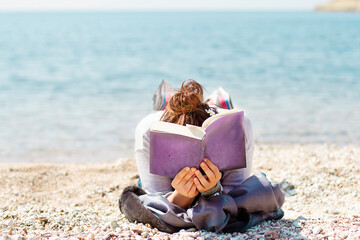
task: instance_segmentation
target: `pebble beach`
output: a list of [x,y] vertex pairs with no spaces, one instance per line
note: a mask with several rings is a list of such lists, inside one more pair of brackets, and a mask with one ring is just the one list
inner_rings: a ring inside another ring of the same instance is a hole
[[293,145],[258,145],[255,150],[253,172],[264,172],[270,180],[279,183],[286,196],[286,200],[283,208],[285,215],[282,220],[264,222],[244,233],[219,234],[193,229],[184,229],[174,234],[163,233],[147,224],[129,222],[119,211],[118,200],[123,188],[136,183],[138,176],[134,158],[112,163],[73,164],[19,163],[0,163],[0,235],[3,240],[40,239],[198,239],[347,239],[360,239],[360,147],[356,145],[343,146],[320,144],[305,145],[295,144]]

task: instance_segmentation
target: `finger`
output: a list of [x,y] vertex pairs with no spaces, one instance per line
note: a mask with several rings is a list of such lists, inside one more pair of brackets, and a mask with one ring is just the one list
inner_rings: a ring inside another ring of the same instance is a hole
[[198,169],[195,173],[197,178],[199,181],[199,182],[202,186],[204,188],[208,187],[209,183],[209,181],[205,178],[204,174],[203,176],[199,170]]
[[191,187],[188,193],[188,195],[193,196],[196,194],[197,190],[197,188],[195,184],[195,180],[194,183]]
[[188,193],[194,183],[193,178],[190,178],[185,184],[183,188],[184,192]]
[[220,179],[221,177],[221,172],[220,172],[218,167],[208,159],[206,158],[204,158],[204,161],[212,171],[214,174],[216,178],[216,179]]
[[215,176],[211,169],[208,166],[205,162],[202,162],[200,165],[201,167],[204,171],[210,182],[214,181],[215,180]]
[[187,173],[188,173],[190,169],[189,167],[186,167],[184,168],[178,172],[174,179],[173,178],[172,185],[173,185],[177,186],[182,180]]
[[199,192],[204,192],[205,190],[205,189],[200,182],[198,178],[195,178],[194,181],[194,183],[196,187]]
[[191,168],[190,171],[188,171],[186,175],[183,177],[182,181],[185,182],[189,180],[191,178],[192,178],[196,170],[196,168]]

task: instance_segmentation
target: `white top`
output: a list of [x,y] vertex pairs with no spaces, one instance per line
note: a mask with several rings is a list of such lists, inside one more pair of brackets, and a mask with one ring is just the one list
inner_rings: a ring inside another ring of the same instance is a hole
[[[150,114],[141,120],[137,126],[135,132],[135,157],[143,189],[149,193],[166,193],[172,191],[171,183],[172,179],[170,178],[150,173],[150,128],[155,121],[159,121],[164,111],[154,113]],[[247,167],[245,168],[233,170],[223,172],[221,182],[223,186],[223,192],[225,193],[229,192],[232,188],[241,183],[250,176],[254,147],[254,142],[251,122],[245,114],[244,120],[246,160]],[[222,109],[217,109],[219,112],[228,110]]]

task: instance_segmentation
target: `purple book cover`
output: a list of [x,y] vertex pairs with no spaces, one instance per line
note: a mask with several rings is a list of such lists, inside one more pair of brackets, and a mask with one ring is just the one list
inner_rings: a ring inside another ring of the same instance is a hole
[[150,131],[150,172],[154,174],[165,176],[172,178],[185,166],[198,168],[204,157],[210,159],[214,164],[218,166],[221,171],[247,167],[246,166],[245,139],[244,132],[244,112],[240,111],[217,119],[208,126],[205,130],[205,135],[203,139],[194,138],[173,133],[158,131]]

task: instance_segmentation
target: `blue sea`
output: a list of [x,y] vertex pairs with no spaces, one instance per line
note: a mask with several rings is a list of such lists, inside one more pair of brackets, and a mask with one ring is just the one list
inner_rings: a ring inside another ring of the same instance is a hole
[[135,126],[144,116],[152,112],[152,97],[161,80],[167,80],[176,88],[187,78],[195,79],[205,87],[207,95],[220,85],[231,94],[235,106],[246,110],[253,124],[255,140],[258,144],[311,144],[316,143],[339,144],[360,144],[360,15],[347,13],[277,12],[138,12],[60,13],[0,13],[0,162],[92,162],[113,161],[133,156]]

